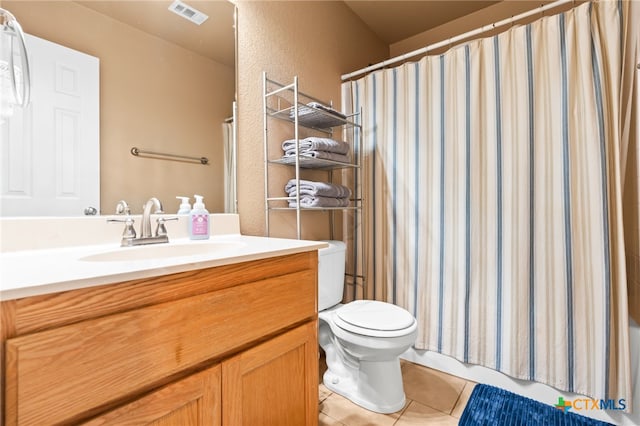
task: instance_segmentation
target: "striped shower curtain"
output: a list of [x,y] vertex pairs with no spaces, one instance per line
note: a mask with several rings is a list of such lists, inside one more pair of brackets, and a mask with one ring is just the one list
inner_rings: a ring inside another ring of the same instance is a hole
[[343,108],[362,113],[364,157],[362,190],[366,205],[360,229],[364,234],[366,263],[348,266],[364,272],[366,282],[357,281],[352,295],[389,301],[410,310],[420,323],[416,348],[440,352],[464,362],[487,366],[517,378],[542,382],[563,390],[605,399],[630,398],[628,325],[621,204],[619,114],[623,4],[612,0],[584,4],[562,14],[546,17],[525,26],[514,27],[497,36],[461,44],[442,55],[424,57],[420,61],[382,70],[343,85]]
[[236,176],[235,152],[234,124],[233,121],[222,123],[223,142],[224,162],[224,213],[233,213],[237,211],[236,201],[237,197],[234,176]]

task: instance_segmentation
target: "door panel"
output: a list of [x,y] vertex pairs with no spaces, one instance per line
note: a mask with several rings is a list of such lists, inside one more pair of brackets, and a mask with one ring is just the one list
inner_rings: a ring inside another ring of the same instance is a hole
[[316,425],[318,420],[318,374],[317,323],[314,321],[299,327],[242,353],[223,363],[223,424],[237,426],[285,426]]
[[83,425],[87,426],[129,425],[178,426],[212,426],[221,425],[221,367],[218,365],[214,367],[176,382],[120,408],[95,418]]

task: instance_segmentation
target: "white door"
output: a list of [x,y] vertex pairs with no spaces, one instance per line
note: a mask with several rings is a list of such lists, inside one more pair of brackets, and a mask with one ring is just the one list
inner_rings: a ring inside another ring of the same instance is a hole
[[0,216],[76,216],[84,214],[86,208],[93,207],[99,211],[100,194],[99,141],[99,59],[31,35],[26,35],[26,44],[31,66],[32,82],[32,103],[25,109],[15,107],[12,115],[0,122],[2,141],[0,155]]

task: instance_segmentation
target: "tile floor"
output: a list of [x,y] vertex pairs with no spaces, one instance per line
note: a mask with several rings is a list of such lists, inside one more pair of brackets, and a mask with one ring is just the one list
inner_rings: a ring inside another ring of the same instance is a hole
[[320,403],[319,426],[393,426],[430,425],[457,425],[459,418],[462,414],[475,383],[406,361],[401,360],[401,368],[403,376],[405,393],[407,399],[405,407],[401,411],[390,414],[380,414],[369,411],[354,404],[347,399],[328,390],[322,383],[322,375],[326,368],[324,358],[320,358],[320,384],[319,395]]

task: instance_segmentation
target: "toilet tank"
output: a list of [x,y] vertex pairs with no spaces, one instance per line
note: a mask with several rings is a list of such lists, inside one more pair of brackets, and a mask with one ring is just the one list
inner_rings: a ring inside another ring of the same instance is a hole
[[318,272],[318,310],[322,311],[341,302],[343,297],[345,265],[345,256],[346,246],[344,242],[340,241],[326,241],[329,245],[329,247],[318,250],[318,257],[319,261]]

